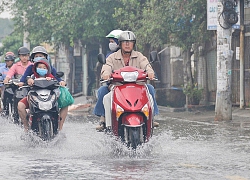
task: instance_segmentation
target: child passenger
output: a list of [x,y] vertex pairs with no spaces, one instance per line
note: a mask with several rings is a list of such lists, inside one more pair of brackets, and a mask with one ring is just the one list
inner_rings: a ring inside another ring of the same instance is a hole
[[[48,60],[44,58],[43,58],[36,62],[35,62],[33,67],[32,70],[33,73],[35,78],[39,78],[43,77],[47,79],[48,80],[55,79],[55,78],[51,73],[51,69]],[[18,112],[22,122],[24,126],[25,131],[28,131],[29,128],[27,118],[26,120],[27,114],[26,109],[30,108],[29,107],[28,100],[27,102],[27,97],[26,97],[19,101],[18,106]],[[27,81],[28,85],[32,86],[34,83],[34,79],[30,78]]]

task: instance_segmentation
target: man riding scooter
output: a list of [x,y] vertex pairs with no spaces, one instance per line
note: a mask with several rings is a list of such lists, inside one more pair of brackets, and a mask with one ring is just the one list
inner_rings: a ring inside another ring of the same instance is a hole
[[[18,50],[18,56],[20,60],[20,61],[15,63],[9,70],[6,76],[6,77],[3,82],[6,84],[7,84],[12,77],[17,78],[15,79],[20,79],[21,77],[24,73],[27,67],[31,64],[32,64],[29,60],[30,52],[28,48],[24,47],[20,47]],[[17,107],[17,105],[20,99],[22,99],[22,97],[26,95],[26,91],[19,91],[19,89],[17,93],[16,91],[16,94],[14,98],[14,122],[18,123],[19,121],[19,117]]]
[[[136,42],[136,38],[134,33],[130,31],[124,31],[120,34],[119,38],[119,42],[120,50],[117,51],[110,55],[106,60],[106,64],[103,65],[101,72],[101,76],[103,80],[108,80],[110,77],[113,70],[116,70],[126,66],[131,66],[146,70],[149,79],[152,80],[154,79],[154,72],[147,58],[140,53],[140,52],[133,50],[135,46]],[[105,117],[104,121],[102,118],[99,126],[95,128],[100,131],[104,129],[105,127],[105,120],[111,118],[110,112],[111,106],[111,94],[109,91],[103,98],[103,102],[105,110]],[[159,112],[155,98],[155,91],[153,86],[149,84],[147,84],[148,90],[149,88],[149,93],[152,95],[154,103],[154,115],[160,114],[159,113]],[[154,127],[159,126],[159,123],[155,122],[154,123]],[[106,86],[106,92],[108,92],[108,86]]]
[[[14,62],[15,58],[15,54],[12,52],[7,52],[5,55],[4,59],[6,64],[5,66],[0,67],[0,71],[1,75],[0,77],[0,81],[3,81],[5,78],[9,70],[12,66]],[[7,99],[11,99],[13,98],[13,94],[11,94],[6,91],[5,90],[5,86],[2,84],[0,84],[1,92],[1,97],[3,105],[3,109],[2,114],[4,116],[8,116],[9,114],[9,109],[7,101]]]

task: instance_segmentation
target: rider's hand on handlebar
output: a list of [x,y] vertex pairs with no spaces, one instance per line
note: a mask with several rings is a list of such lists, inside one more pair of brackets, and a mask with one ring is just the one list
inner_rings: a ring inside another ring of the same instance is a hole
[[65,81],[61,81],[59,82],[60,86],[66,87],[64,86],[66,86],[66,82]]
[[50,77],[46,77],[46,80],[50,81],[52,78]]
[[106,80],[110,79],[110,75],[106,74],[107,75],[102,75],[102,79],[105,80]]
[[23,82],[19,82],[17,85],[20,87],[21,87],[25,84]]
[[8,79],[4,79],[3,83],[5,84],[9,82],[9,80]]
[[148,73],[148,78],[151,80],[155,79],[154,78],[154,73]]
[[31,86],[34,84],[34,80],[31,78],[30,77],[27,81],[28,85]]

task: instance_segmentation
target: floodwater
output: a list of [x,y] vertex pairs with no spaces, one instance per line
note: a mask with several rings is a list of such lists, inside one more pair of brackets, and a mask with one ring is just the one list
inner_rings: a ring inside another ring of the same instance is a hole
[[166,118],[159,120],[161,126],[154,131],[154,135],[149,142],[135,152],[126,148],[113,138],[95,131],[98,120],[95,116],[84,116],[69,116],[66,121],[62,132],[50,143],[45,143],[33,136],[25,136],[23,130],[18,126],[11,123],[7,119],[0,118],[0,179],[33,179],[42,180],[59,179],[72,180],[76,179],[97,180],[105,179],[110,180],[200,180],[250,180],[250,130],[208,123],[190,122],[176,119]]

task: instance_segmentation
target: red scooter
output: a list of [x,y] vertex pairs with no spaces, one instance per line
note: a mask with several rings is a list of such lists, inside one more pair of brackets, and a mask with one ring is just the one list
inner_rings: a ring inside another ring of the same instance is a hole
[[[129,147],[136,149],[140,145],[148,141],[153,133],[153,101],[146,84],[147,80],[147,75],[144,70],[129,66],[126,66],[118,70],[114,70],[111,77],[108,81],[113,85],[111,89],[111,119],[107,119],[106,115],[106,131],[109,131],[113,134],[118,137]],[[99,62],[103,64],[105,63],[105,59],[104,55],[99,54],[98,57]]]

